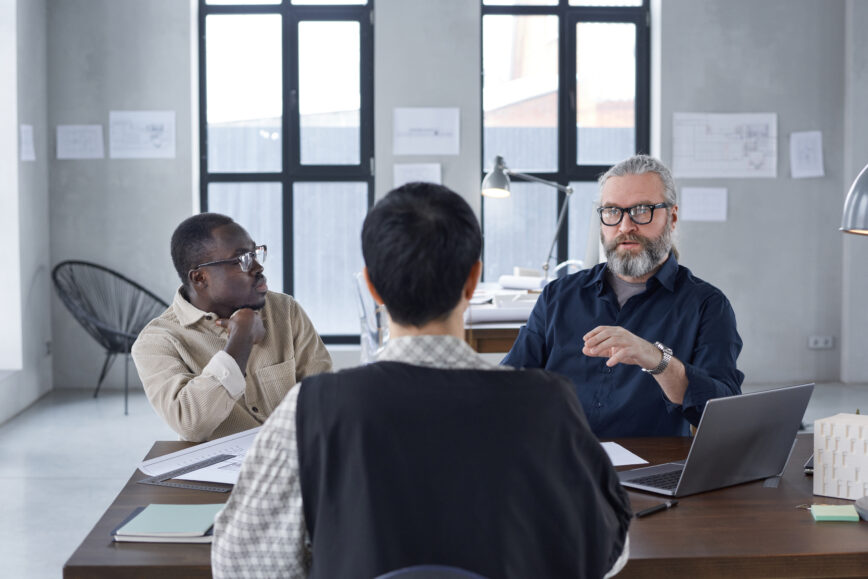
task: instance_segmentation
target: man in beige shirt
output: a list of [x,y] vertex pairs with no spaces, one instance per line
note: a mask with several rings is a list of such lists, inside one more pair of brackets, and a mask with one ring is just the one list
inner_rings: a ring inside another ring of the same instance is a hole
[[293,386],[303,378],[331,370],[331,359],[323,343],[303,309],[291,296],[268,291],[262,265],[266,255],[266,246],[256,246],[244,229],[227,216],[204,212],[189,218],[180,224],[172,236],[171,249],[173,262],[182,282],[170,308],[144,328],[132,348],[132,355],[149,400],[157,412],[183,439],[197,442],[221,437],[261,425]]

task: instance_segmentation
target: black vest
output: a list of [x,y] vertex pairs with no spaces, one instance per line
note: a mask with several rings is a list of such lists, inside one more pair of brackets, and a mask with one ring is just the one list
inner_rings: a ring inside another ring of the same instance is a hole
[[403,567],[420,564],[454,565],[493,578],[602,577],[621,553],[631,515],[628,500],[605,452],[591,431],[569,380],[541,370],[444,370],[388,361],[303,380],[298,400],[297,434],[304,512],[313,547],[312,578],[368,578]]

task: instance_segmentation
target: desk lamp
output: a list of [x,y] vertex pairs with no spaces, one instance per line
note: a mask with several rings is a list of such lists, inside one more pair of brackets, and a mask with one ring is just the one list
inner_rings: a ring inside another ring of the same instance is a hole
[[573,192],[572,188],[558,183],[508,169],[502,156],[496,156],[493,170],[485,176],[481,187],[483,196],[494,198],[506,198],[510,196],[510,177],[542,184],[552,187],[565,194],[565,200],[560,212],[557,223],[555,234],[546,259],[542,265],[543,277],[547,280],[549,267],[558,238],[561,229],[568,209],[569,199]]
[[846,197],[842,218],[842,222],[840,230],[844,232],[863,235],[868,235],[868,165],[860,173],[852,185]]

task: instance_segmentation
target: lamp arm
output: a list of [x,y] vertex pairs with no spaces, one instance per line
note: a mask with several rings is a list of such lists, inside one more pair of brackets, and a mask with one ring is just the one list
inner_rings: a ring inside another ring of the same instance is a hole
[[546,260],[542,266],[545,278],[547,279],[549,267],[558,238],[563,225],[568,208],[570,197],[574,191],[571,187],[554,184],[565,193],[565,199],[558,218],[556,229]]
[[543,184],[553,187],[569,196],[573,192],[571,187],[565,186],[553,181],[546,180],[532,175],[516,172],[506,168],[504,171],[507,175],[525,180]]

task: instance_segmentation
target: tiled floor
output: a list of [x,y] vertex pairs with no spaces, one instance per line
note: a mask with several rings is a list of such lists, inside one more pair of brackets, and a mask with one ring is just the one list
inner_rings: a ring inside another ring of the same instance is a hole
[[[95,400],[85,391],[55,390],[17,417],[0,427],[0,550],[0,577],[36,579],[61,577],[63,564],[102,514],[155,440],[175,440],[177,436],[158,419],[141,393],[131,395],[129,416],[123,416],[123,397],[121,393],[104,392]],[[805,417],[805,425],[810,430],[814,420],[840,412],[868,411],[868,385],[846,385],[830,383],[817,385]],[[744,386],[745,393],[770,388],[770,386]]]

